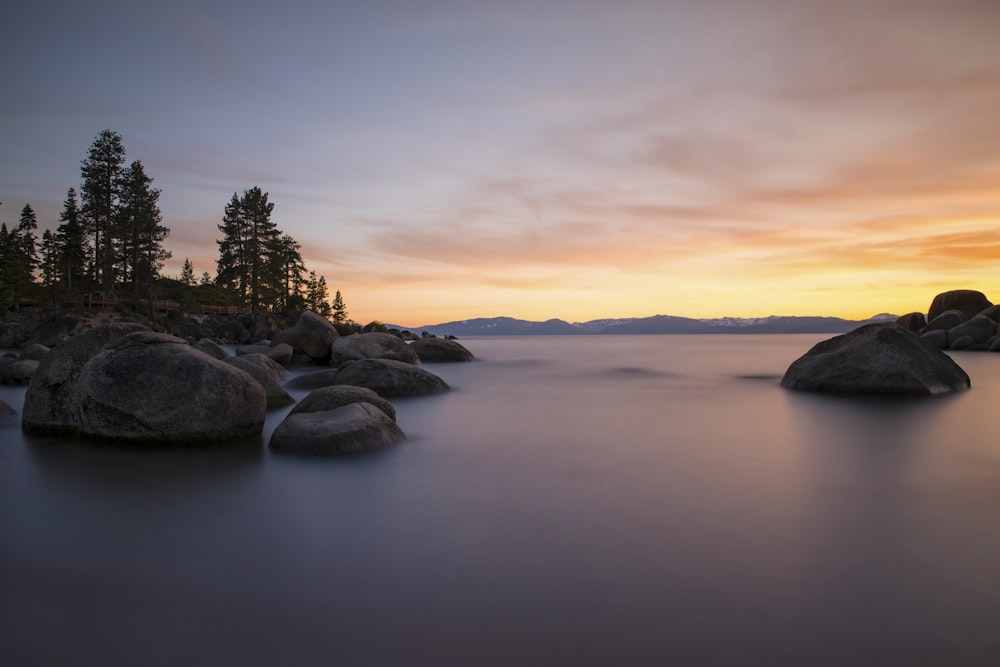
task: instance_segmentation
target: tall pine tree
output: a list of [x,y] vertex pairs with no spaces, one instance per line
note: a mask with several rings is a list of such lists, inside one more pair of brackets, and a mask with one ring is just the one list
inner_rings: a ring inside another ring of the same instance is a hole
[[74,291],[82,288],[83,281],[88,252],[84,227],[74,188],[70,188],[59,219],[61,223],[56,230],[55,241],[57,249],[58,267],[57,272],[58,278],[65,288],[67,295],[72,295]]
[[151,301],[153,283],[163,265],[163,261],[172,255],[163,248],[163,242],[170,231],[161,224],[162,218],[158,203],[160,191],[152,187],[152,179],[146,175],[141,162],[133,161],[120,178],[120,199],[116,214],[116,238],[114,243],[117,271],[121,276],[124,283],[131,284],[134,295],[146,294]]
[[256,186],[243,192],[242,197],[235,194],[225,208],[223,222],[218,226],[224,237],[218,243],[220,253],[217,283],[236,291],[253,312],[258,312],[266,294],[283,280],[278,270],[284,265],[275,256],[281,246],[279,242],[281,234],[276,225],[270,218],[275,204],[268,201],[268,195]]
[[121,136],[110,130],[104,130],[96,138],[89,149],[87,158],[82,162],[81,173],[83,180],[81,191],[83,216],[88,234],[92,240],[93,254],[90,274],[93,280],[103,291],[112,292],[115,284],[115,235],[116,210],[119,199],[125,154]]

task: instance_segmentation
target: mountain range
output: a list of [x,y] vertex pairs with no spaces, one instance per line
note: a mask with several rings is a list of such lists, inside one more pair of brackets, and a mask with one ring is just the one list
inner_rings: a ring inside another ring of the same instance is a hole
[[415,328],[386,325],[392,328],[407,329],[416,333],[423,332],[439,336],[552,335],[674,334],[785,333],[844,333],[867,323],[896,320],[898,316],[884,313],[864,320],[850,320],[834,317],[772,316],[760,318],[732,318],[696,319],[666,315],[657,315],[643,318],[603,319],[572,323],[559,319],[552,319],[541,322],[524,320],[507,317],[479,318],[429,325]]

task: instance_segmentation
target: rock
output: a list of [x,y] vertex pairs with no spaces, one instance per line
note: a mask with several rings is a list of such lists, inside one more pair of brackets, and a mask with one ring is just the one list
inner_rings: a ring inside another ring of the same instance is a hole
[[994,305],[978,313],[975,317],[985,317],[990,319],[996,322],[1000,323],[1000,305]]
[[69,408],[81,435],[117,440],[165,443],[184,443],[221,440],[259,435],[263,426],[266,408],[266,394],[260,384],[245,372],[196,350],[183,340],[166,334],[140,332],[127,335],[108,345],[84,365],[72,390]]
[[0,385],[16,385],[23,386],[28,385],[40,362],[36,360],[25,360],[4,358],[0,360]]
[[86,318],[74,315],[50,315],[39,322],[24,342],[25,346],[37,343],[49,348],[52,348],[63,343],[73,336],[92,327],[91,321]]
[[949,345],[949,349],[956,351],[968,350],[976,344],[972,337],[967,335],[965,336],[961,336],[953,340]]
[[36,325],[34,322],[24,315],[13,313],[7,313],[0,322],[0,348],[18,348],[23,346]]
[[875,323],[860,327],[846,334],[821,342],[791,364],[781,381],[782,386],[790,389],[839,393],[871,394],[932,395],[961,391],[970,388],[970,378],[949,356],[915,334],[892,323]]
[[441,378],[422,368],[403,362],[387,359],[365,359],[344,363],[337,371],[335,383],[370,388],[384,398],[404,397],[431,394],[446,391],[450,388]]
[[0,427],[6,427],[15,426],[20,422],[18,412],[0,399]]
[[967,320],[993,305],[982,292],[971,290],[954,290],[938,294],[934,298],[928,312],[928,322],[932,321],[942,313],[951,310],[958,310],[964,313]]
[[0,361],[0,384],[15,385],[24,386],[31,382],[31,377],[38,369],[38,362],[33,359],[4,359]]
[[928,325],[920,333],[925,333],[936,330],[949,330],[967,321],[969,317],[959,310],[950,310],[942,313],[933,319],[929,321]]
[[[987,317],[977,316],[948,330],[948,338],[951,349],[964,349],[988,342],[997,332],[997,322]],[[964,348],[957,347],[958,340],[966,337],[970,339]]]
[[279,407],[291,404],[296,401],[285,390],[279,382],[284,369],[276,362],[263,354],[249,354],[244,356],[227,357],[222,361],[251,375],[261,386],[265,390],[268,409]]
[[97,354],[108,344],[128,334],[145,330],[140,325],[129,323],[111,323],[85,330],[50,351],[40,363],[29,384],[25,395],[22,419],[22,427],[25,432],[36,434],[75,433],[78,424],[70,409],[71,394],[81,371],[87,361]]
[[936,348],[942,350],[948,349],[949,345],[949,341],[947,332],[941,328],[936,330],[929,331],[919,336],[924,340],[932,345]]
[[299,317],[294,326],[284,330],[277,331],[272,340],[273,344],[285,343],[292,347],[294,352],[307,355],[316,362],[324,363],[329,360],[332,343],[340,336],[331,322],[319,315],[311,311],[305,311]]
[[299,389],[315,389],[336,384],[335,377],[336,379],[337,369],[327,369],[319,371],[307,373],[296,377],[285,383],[286,388]]
[[987,347],[987,351],[994,352],[1000,352],[1000,334],[989,341]]
[[268,445],[273,449],[303,454],[324,455],[355,454],[377,450],[404,441],[405,435],[395,422],[379,409],[368,403],[353,403],[330,411],[291,413],[275,430]]
[[392,334],[374,332],[341,337],[332,344],[330,364],[336,366],[352,360],[369,359],[389,359],[411,364],[419,364],[419,359],[415,351],[406,343]]
[[927,323],[925,315],[919,312],[913,312],[899,317],[896,321],[897,325],[907,330],[915,332],[919,332],[926,327]]
[[346,385],[324,387],[315,390],[295,405],[290,414],[302,412],[319,412],[333,410],[354,403],[368,403],[383,411],[390,418],[395,421],[396,417],[395,407],[372,390],[366,388]]
[[19,355],[19,359],[39,361],[50,351],[49,347],[37,343],[33,343],[23,348]]
[[431,363],[444,362],[465,362],[472,361],[476,358],[466,348],[456,341],[438,338],[425,338],[416,340],[410,344],[411,349],[416,353],[421,362]]
[[225,349],[215,342],[206,338],[203,338],[194,343],[194,348],[216,359],[223,360],[231,356]]

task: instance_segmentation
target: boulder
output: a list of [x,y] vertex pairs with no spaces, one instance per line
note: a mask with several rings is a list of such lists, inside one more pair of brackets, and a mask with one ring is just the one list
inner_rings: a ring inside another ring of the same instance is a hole
[[938,349],[943,350],[948,349],[949,345],[948,332],[942,329],[937,329],[921,334],[921,338]]
[[36,360],[27,360],[4,358],[0,360],[0,385],[16,385],[23,386],[28,385],[40,362]]
[[[987,317],[977,316],[948,330],[948,338],[951,349],[966,349],[970,347],[988,342],[997,332],[997,322]],[[961,338],[969,338],[968,343],[962,348],[955,346]]]
[[277,331],[272,340],[272,344],[284,343],[290,345],[295,353],[305,354],[318,363],[324,363],[329,360],[332,343],[339,337],[337,330],[330,321],[311,311],[305,311],[299,317],[294,326],[284,330]]
[[370,403],[353,403],[330,411],[291,413],[275,430],[268,445],[273,449],[303,454],[324,455],[355,454],[377,450],[404,441],[405,435],[395,422],[382,411]]
[[315,390],[295,405],[290,414],[302,412],[318,412],[334,410],[352,403],[368,403],[380,409],[395,422],[396,416],[395,407],[372,390],[366,388],[346,385],[323,387]]
[[327,369],[323,370],[307,373],[298,376],[285,383],[286,388],[299,389],[315,389],[336,384],[335,377],[336,379],[337,369]]
[[89,319],[75,315],[50,315],[37,324],[24,342],[26,346],[37,343],[49,348],[59,345],[78,333],[91,327],[92,323]]
[[927,324],[926,316],[922,313],[918,312],[913,312],[899,317],[896,321],[897,325],[907,330],[915,332],[919,332],[925,328]]
[[19,422],[19,417],[18,412],[0,399],[0,427],[5,427],[16,426]]
[[405,397],[445,392],[450,388],[440,377],[422,368],[407,363],[389,359],[363,359],[344,363],[337,371],[335,383],[369,388],[384,398]]
[[38,368],[38,362],[33,359],[18,359],[9,357],[5,357],[0,360],[0,384],[15,385],[24,386],[31,382],[31,377]]
[[990,319],[996,322],[1000,323],[1000,305],[994,305],[978,313],[975,317],[985,317]]
[[932,321],[942,313],[951,310],[958,310],[964,313],[967,320],[993,305],[982,292],[971,290],[953,290],[936,295],[933,300],[928,312],[928,321]]
[[78,424],[70,409],[70,401],[73,389],[85,363],[98,353],[108,344],[128,334],[145,330],[141,325],[130,323],[111,323],[89,329],[74,336],[51,350],[40,363],[29,384],[25,395],[22,419],[22,429],[29,433],[40,434],[51,433],[75,433]]
[[247,373],[257,381],[265,391],[268,409],[285,406],[296,402],[279,383],[284,370],[277,362],[262,354],[250,354],[241,356],[227,357],[221,361]]
[[263,426],[266,408],[266,394],[260,384],[244,371],[197,351],[183,340],[166,334],[140,332],[127,335],[108,345],[84,365],[72,390],[69,408],[81,435],[115,440],[164,443],[183,443],[221,440],[259,435]]
[[919,333],[925,333],[936,330],[949,330],[967,321],[969,317],[959,310],[950,310],[942,313],[928,322],[928,325]]
[[421,362],[431,363],[446,362],[464,362],[473,361],[475,358],[469,350],[456,341],[438,338],[425,338],[416,340],[410,344],[411,349],[416,353]]
[[222,346],[208,338],[203,338],[194,343],[194,348],[216,359],[223,360],[231,356]]
[[372,332],[342,337],[334,341],[331,350],[331,365],[338,366],[346,362],[363,359],[389,359],[411,364],[419,364],[419,359],[415,351],[406,343],[392,334],[376,332]]
[[49,347],[37,343],[33,343],[23,348],[19,355],[19,359],[24,360],[29,360],[40,361],[50,351]]
[[791,364],[781,381],[782,386],[790,389],[837,393],[871,394],[932,395],[961,391],[970,388],[970,378],[949,356],[915,334],[892,323],[875,323],[860,327],[848,333],[821,342]]

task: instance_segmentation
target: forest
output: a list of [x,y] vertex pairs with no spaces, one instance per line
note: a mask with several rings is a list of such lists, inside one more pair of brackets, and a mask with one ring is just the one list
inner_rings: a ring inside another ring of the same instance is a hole
[[30,203],[22,206],[17,224],[0,223],[0,313],[32,306],[54,310],[89,305],[125,305],[144,310],[167,309],[214,313],[258,313],[311,310],[342,326],[349,323],[348,311],[339,289],[331,299],[326,278],[305,267],[299,242],[281,230],[272,219],[274,204],[257,185],[234,194],[222,210],[215,276],[204,270],[198,277],[190,260],[186,258],[179,278],[162,276],[164,261],[173,256],[164,244],[170,232],[159,208],[160,193],[140,161],[127,162],[122,136],[106,129],[95,138],[81,164],[81,186],[69,188],[57,223],[40,232],[36,214]]

